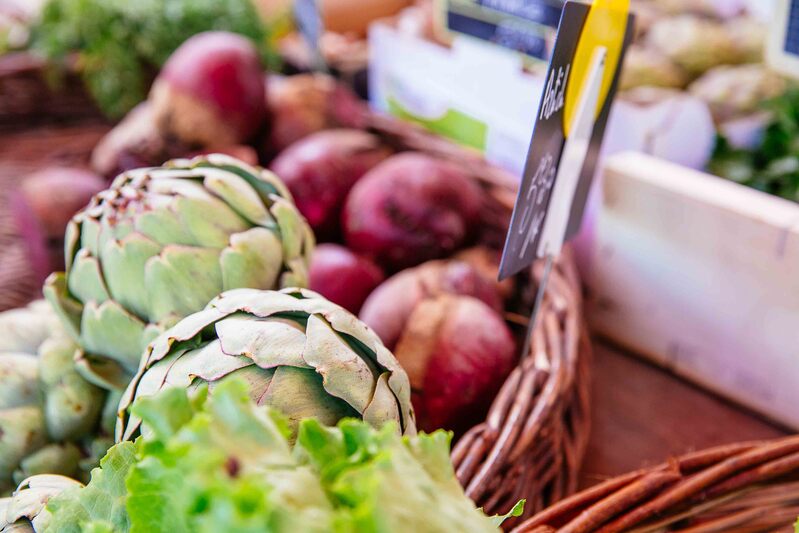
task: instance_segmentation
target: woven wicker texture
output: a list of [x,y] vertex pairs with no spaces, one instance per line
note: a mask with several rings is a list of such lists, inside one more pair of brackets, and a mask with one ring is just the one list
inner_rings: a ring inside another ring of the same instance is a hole
[[676,531],[693,533],[790,531],[799,514],[799,435],[773,441],[732,444],[689,454],[655,467],[641,470],[612,479],[567,499],[540,513],[514,530],[514,533],[577,533],[633,531],[637,533]]
[[[489,514],[506,512],[520,499],[526,499],[525,516],[529,516],[576,491],[578,473],[587,445],[589,429],[589,368],[591,352],[582,317],[581,287],[572,256],[568,249],[556,263],[550,276],[545,297],[532,338],[530,353],[510,375],[494,402],[485,422],[471,429],[455,445],[452,456],[457,475],[468,495]],[[499,249],[503,244],[516,195],[517,178],[489,164],[480,156],[413,126],[380,116],[374,116],[371,128],[397,149],[413,149],[433,154],[459,164],[483,186],[488,197],[483,214],[482,242]],[[537,264],[527,279],[526,300],[530,302],[543,272],[543,264]]]

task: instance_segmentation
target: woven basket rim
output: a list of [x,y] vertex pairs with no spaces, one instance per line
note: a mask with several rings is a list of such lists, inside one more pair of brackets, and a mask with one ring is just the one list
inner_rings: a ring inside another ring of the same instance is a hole
[[514,529],[514,533],[577,532],[589,533],[677,531],[704,533],[720,531],[782,531],[791,526],[799,516],[799,434],[777,439],[728,444],[682,455],[655,466],[641,469],[615,477],[563,500],[534,516]]

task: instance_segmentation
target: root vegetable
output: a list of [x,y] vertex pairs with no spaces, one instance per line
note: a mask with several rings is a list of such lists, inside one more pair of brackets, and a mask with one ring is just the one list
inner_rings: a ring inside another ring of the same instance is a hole
[[445,428],[460,433],[483,418],[496,394],[515,365],[516,359],[514,340],[507,326],[496,312],[482,302],[472,297],[445,295],[419,304],[411,315],[394,352],[410,379],[413,403],[417,418],[417,428],[429,432],[439,428]]
[[22,200],[29,206],[46,236],[51,239],[62,239],[68,223],[74,214],[87,205],[92,196],[106,188],[106,182],[102,177],[90,171],[77,168],[68,168],[50,167],[37,172],[25,178],[20,187]]
[[367,297],[384,279],[384,274],[379,267],[367,259],[359,256],[342,246],[328,243],[319,245],[315,250],[311,261],[309,281],[310,289],[316,292],[353,313],[357,314]]
[[293,144],[273,161],[271,168],[289,188],[300,211],[308,221],[320,240],[331,239],[338,235],[342,207],[350,190],[364,174],[389,156],[391,152],[374,135],[358,130],[337,129],[315,133]]
[[348,197],[343,214],[343,228],[347,246],[354,251],[370,256],[387,269],[396,270],[448,255],[467,243],[478,221],[482,204],[481,189],[455,165],[420,153],[403,153],[389,158],[368,172],[355,186]]
[[186,144],[198,146],[223,146],[240,144],[252,137],[262,125],[266,115],[266,108],[263,70],[257,50],[253,43],[243,36],[227,32],[206,32],[195,35],[183,43],[167,61],[154,84],[150,96],[156,123],[165,134],[174,136]]
[[266,141],[265,150],[268,157],[273,157],[297,141],[315,132],[336,127],[361,128],[366,124],[366,107],[353,92],[331,77],[323,74],[303,74],[287,77],[269,76],[267,86],[267,97],[270,119],[270,132]]
[[410,316],[422,301],[446,294],[471,296],[482,301],[492,309],[498,312],[502,310],[502,302],[491,280],[487,279],[474,267],[462,261],[431,261],[418,267],[402,271],[389,279],[372,292],[361,309],[360,319],[375,330],[389,349],[393,349],[406,328]]

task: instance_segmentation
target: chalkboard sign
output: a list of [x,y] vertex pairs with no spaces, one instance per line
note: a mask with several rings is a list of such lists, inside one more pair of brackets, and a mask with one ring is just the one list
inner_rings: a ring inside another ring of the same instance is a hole
[[592,5],[574,1],[565,4],[551,60],[522,179],[504,249],[500,271],[501,279],[519,272],[539,258],[557,255],[564,241],[574,235],[579,229],[615,91],[625,51],[632,38],[632,18],[629,14],[629,3],[622,0],[596,0]]

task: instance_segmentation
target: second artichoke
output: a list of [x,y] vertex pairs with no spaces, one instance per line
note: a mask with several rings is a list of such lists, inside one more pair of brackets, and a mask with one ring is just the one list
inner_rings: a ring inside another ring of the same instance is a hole
[[285,289],[279,292],[239,289],[224,293],[210,303],[206,309],[187,317],[152,343],[138,373],[122,397],[116,440],[133,438],[140,429],[141,421],[127,412],[134,399],[154,395],[163,388],[171,386],[194,388],[208,383],[210,394],[221,381],[234,376],[246,379],[251,396],[259,405],[267,404],[284,413],[295,428],[301,419],[312,417],[327,425],[333,425],[346,416],[360,418],[376,427],[393,420],[404,434],[415,434],[415,422],[410,400],[410,386],[406,373],[374,332],[350,313],[311,291],[300,289]]

